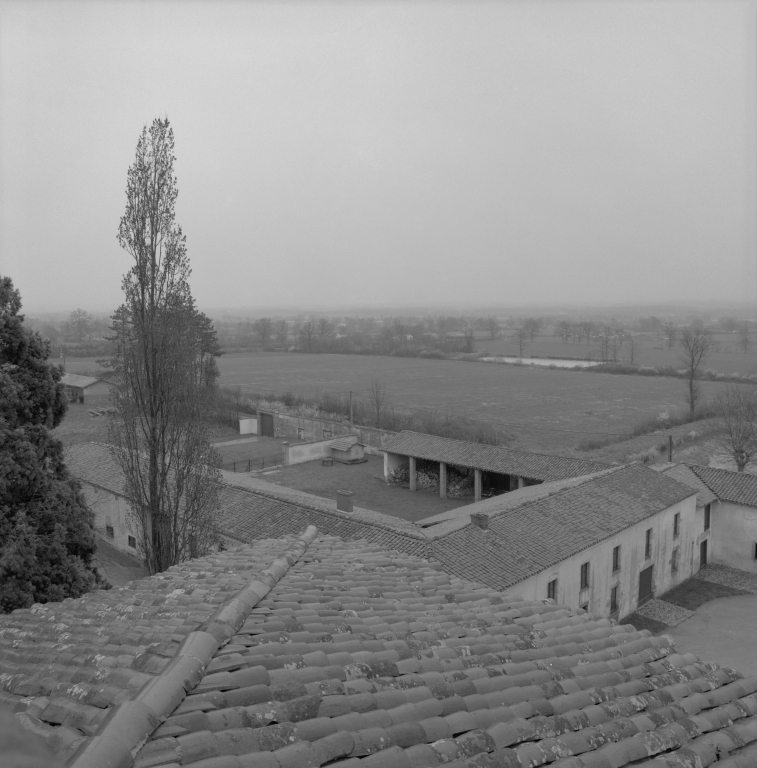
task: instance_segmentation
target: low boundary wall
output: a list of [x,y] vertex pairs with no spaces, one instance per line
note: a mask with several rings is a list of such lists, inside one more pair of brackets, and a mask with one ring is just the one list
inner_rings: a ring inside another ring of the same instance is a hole
[[365,453],[373,455],[383,455],[382,445],[388,440],[396,436],[397,432],[370,427],[355,425],[351,427],[348,422],[325,419],[299,417],[279,412],[274,412],[274,437],[282,438],[296,442],[307,442],[314,443],[322,441],[329,441],[339,437],[352,435],[365,446]]

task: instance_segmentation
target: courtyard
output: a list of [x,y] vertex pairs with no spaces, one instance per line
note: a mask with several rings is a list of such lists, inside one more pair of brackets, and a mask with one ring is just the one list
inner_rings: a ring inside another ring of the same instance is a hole
[[419,490],[411,493],[407,487],[386,484],[383,475],[383,457],[367,455],[364,463],[348,465],[335,462],[332,466],[323,466],[320,460],[296,465],[255,472],[255,476],[272,483],[333,500],[337,490],[347,490],[353,493],[353,502],[355,506],[380,512],[412,522],[472,503],[473,496],[460,499],[441,499],[437,492]]

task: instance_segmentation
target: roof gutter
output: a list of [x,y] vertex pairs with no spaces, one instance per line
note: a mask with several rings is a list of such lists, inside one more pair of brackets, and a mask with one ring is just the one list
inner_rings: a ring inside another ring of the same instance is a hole
[[204,623],[184,639],[173,658],[160,674],[143,686],[134,698],[116,706],[103,722],[94,737],[74,753],[67,764],[71,768],[130,768],[138,752],[157,727],[171,715],[176,708],[201,680],[205,669],[218,649],[227,643],[240,629],[252,610],[271,590],[308,548],[317,535],[317,528],[309,525],[295,544],[253,579]]

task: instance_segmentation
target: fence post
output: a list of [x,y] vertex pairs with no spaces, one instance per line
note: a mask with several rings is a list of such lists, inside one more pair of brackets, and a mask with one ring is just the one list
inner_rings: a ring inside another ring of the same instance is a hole
[[236,472],[236,463],[234,460],[233,465],[233,470],[235,474]]
[[251,458],[248,458],[248,467],[247,472],[249,473],[251,470]]

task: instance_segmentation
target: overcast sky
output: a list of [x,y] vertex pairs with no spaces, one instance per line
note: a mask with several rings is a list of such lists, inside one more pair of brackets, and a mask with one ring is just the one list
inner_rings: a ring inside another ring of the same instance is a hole
[[757,296],[755,160],[755,42],[757,14],[754,2],[617,2],[257,2],[0,2],[0,273],[11,275],[29,312],[112,309],[121,302],[121,277],[131,265],[115,238],[124,207],[126,176],[141,128],[157,116],[168,116],[175,131],[179,193],[177,217],[187,236],[194,294],[201,308],[293,306],[306,309],[336,305],[502,304],[588,302],[749,301]]

